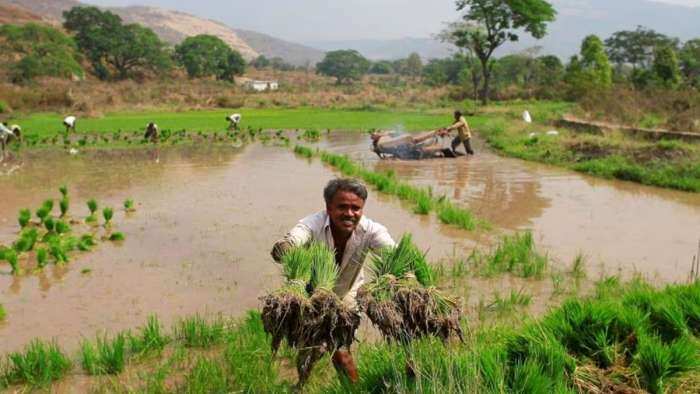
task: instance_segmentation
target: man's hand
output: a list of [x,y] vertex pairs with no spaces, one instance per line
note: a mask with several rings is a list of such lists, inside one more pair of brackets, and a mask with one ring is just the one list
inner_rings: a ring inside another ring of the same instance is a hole
[[294,246],[286,239],[283,239],[276,242],[272,248],[271,255],[275,262],[280,263],[283,255],[290,249]]

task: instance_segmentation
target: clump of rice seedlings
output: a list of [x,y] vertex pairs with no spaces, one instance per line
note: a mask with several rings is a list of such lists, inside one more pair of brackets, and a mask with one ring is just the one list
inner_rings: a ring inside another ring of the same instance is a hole
[[0,322],[3,322],[6,318],[7,315],[5,310],[2,304],[0,304]]
[[640,341],[639,350],[635,357],[634,363],[640,376],[643,387],[651,393],[661,393],[665,392],[669,385],[669,380],[681,373],[696,369],[700,366],[699,349],[697,343],[685,338],[666,345],[658,339],[653,337],[645,337]]
[[495,250],[486,257],[486,263],[482,273],[488,276],[500,273],[508,272],[520,277],[528,278],[531,277],[540,277],[546,270],[548,266],[548,260],[546,256],[542,255],[537,252],[531,232],[528,231],[523,233],[517,233],[512,236],[505,236],[500,240],[498,245]]
[[46,248],[38,248],[37,251],[36,255],[37,263],[38,268],[40,269],[44,268],[47,264],[48,258],[48,252]]
[[160,352],[170,342],[170,338],[163,333],[162,328],[157,316],[151,315],[148,319],[146,325],[141,328],[138,335],[129,335],[129,346],[132,353],[145,353],[155,351]]
[[194,366],[185,378],[184,386],[181,392],[190,393],[222,393],[231,392],[229,387],[227,373],[221,365],[215,361],[200,357],[197,360]]
[[64,199],[68,194],[68,190],[66,185],[63,185],[59,187],[59,191]]
[[59,206],[61,214],[60,217],[62,218],[66,217],[67,213],[68,213],[70,201],[68,197],[67,196],[63,196],[59,202]]
[[502,297],[497,291],[494,296],[494,300],[486,308],[493,311],[502,314],[514,311],[518,307],[524,307],[530,305],[532,300],[532,296],[528,294],[522,289],[518,290],[511,290],[508,296]]
[[104,220],[105,220],[104,226],[106,227],[111,225],[111,221],[113,217],[113,209],[110,207],[104,207],[102,211]]
[[294,153],[301,156],[308,158],[313,158],[314,154],[313,150],[307,147],[300,145],[296,145],[294,149]]
[[98,208],[98,204],[96,200],[94,199],[90,199],[86,203],[90,212],[90,215],[86,218],[86,222],[91,223],[93,223],[97,221],[96,215],[95,215]]
[[222,321],[218,319],[210,323],[200,316],[196,315],[193,317],[187,318],[179,321],[175,327],[175,337],[183,343],[186,347],[201,348],[208,348],[221,342],[224,338],[224,325]]
[[404,235],[396,247],[385,250],[374,256],[369,266],[373,279],[358,290],[358,304],[387,340],[405,343],[417,338],[430,335],[446,340],[455,332],[462,340],[462,333],[459,321],[461,312],[456,301],[447,297],[434,287],[434,275],[423,254],[412,244],[411,235]]
[[18,352],[10,354],[8,358],[9,362],[4,373],[3,380],[10,384],[25,384],[36,387],[46,387],[52,382],[60,379],[71,369],[71,363],[68,357],[61,351],[56,343],[45,343],[34,339],[25,349],[23,353]]
[[428,194],[420,193],[416,198],[416,205],[414,209],[414,213],[422,215],[428,215],[433,208],[433,200]]
[[18,222],[20,226],[21,229],[23,229],[30,223],[31,217],[31,211],[28,209],[21,209],[19,212],[18,218]]
[[62,220],[58,220],[56,221],[55,222],[55,232],[58,234],[66,234],[70,232],[71,228],[69,224]]
[[66,244],[59,238],[55,238],[50,241],[48,245],[49,249],[49,254],[53,257],[56,264],[63,264],[69,262],[68,253],[68,249]]
[[90,375],[100,375],[107,374],[114,375],[123,371],[125,365],[126,353],[126,337],[124,333],[118,333],[114,339],[110,340],[105,336],[97,336],[95,345],[88,341],[83,342],[81,348],[81,360],[82,368]]
[[111,241],[124,241],[125,237],[123,233],[119,232],[115,232],[111,234],[110,235],[108,239]]
[[438,207],[437,211],[439,220],[443,223],[457,226],[457,227],[471,231],[475,229],[477,223],[473,215],[470,211],[457,207],[447,201]]
[[77,248],[82,251],[89,251],[92,247],[96,245],[94,238],[91,234],[85,234],[80,237],[80,238],[77,245]]
[[47,217],[49,217],[50,213],[51,210],[46,206],[42,205],[36,212],[36,215],[40,222],[40,224],[43,224]]
[[4,251],[3,256],[4,254],[4,258],[9,264],[11,269],[11,273],[14,275],[19,275],[20,271],[17,252],[13,249],[8,249]]
[[318,130],[314,129],[308,129],[303,132],[301,136],[304,140],[309,141],[318,141],[320,138],[320,133]]
[[21,232],[18,240],[13,243],[13,248],[17,253],[21,253],[31,251],[34,247],[37,241],[39,236],[38,232],[36,228],[32,228],[30,229],[26,229]]
[[123,204],[124,206],[124,210],[127,212],[131,212],[135,211],[134,203],[133,199],[129,199],[131,198],[127,199],[126,199]]
[[572,266],[571,271],[571,275],[575,278],[580,279],[586,277],[586,269],[585,267],[586,263],[586,259],[584,255],[579,252],[575,257]]

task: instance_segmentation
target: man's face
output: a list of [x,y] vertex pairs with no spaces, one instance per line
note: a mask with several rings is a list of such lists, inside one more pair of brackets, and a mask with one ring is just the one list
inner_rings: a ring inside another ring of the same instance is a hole
[[327,212],[334,228],[340,231],[344,234],[350,234],[354,231],[362,216],[365,201],[355,194],[351,192],[342,190],[335,193],[333,198],[327,206]]

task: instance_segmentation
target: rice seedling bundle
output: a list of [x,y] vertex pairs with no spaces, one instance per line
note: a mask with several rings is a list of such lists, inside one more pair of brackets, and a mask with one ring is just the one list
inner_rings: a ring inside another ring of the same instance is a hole
[[435,336],[446,341],[453,333],[463,340],[460,324],[461,312],[457,302],[441,293],[434,285],[434,275],[423,254],[412,243],[411,236],[408,234],[403,236],[396,247],[384,250],[373,257],[370,266],[373,279],[359,289],[357,300],[360,307],[387,340],[405,343],[424,336]]
[[134,202],[133,199],[126,199],[124,202],[124,207],[125,211],[130,212],[134,211],[135,210],[134,206]]
[[113,217],[113,209],[110,207],[105,207],[102,212],[103,213],[103,217],[105,221],[105,226],[109,225]]
[[59,206],[61,214],[60,217],[62,217],[62,218],[66,216],[69,208],[70,201],[68,197],[64,195],[59,202]]
[[298,247],[290,249],[282,258],[283,274],[287,280],[283,287],[263,297],[262,321],[264,330],[272,336],[272,351],[277,352],[283,338],[292,347],[302,350],[297,357],[297,366],[301,385],[306,380],[316,360],[307,349],[332,352],[344,346],[349,348],[354,340],[356,330],[360,322],[360,317],[358,312],[344,303],[333,291],[339,274],[335,261],[335,253],[322,244],[312,244],[308,247]]

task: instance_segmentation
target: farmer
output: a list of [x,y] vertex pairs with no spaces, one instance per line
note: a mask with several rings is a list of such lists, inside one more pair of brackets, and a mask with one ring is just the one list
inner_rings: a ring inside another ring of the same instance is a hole
[[446,154],[452,157],[452,151],[444,149],[438,138],[446,135],[446,131],[442,130],[437,130],[416,135],[406,134],[398,134],[390,132],[375,132],[371,134],[372,144],[373,151],[381,158],[393,157],[406,160],[414,160],[432,157],[444,157]]
[[[339,276],[334,291],[346,304],[356,308],[355,299],[357,291],[364,281],[363,263],[367,254],[370,250],[376,251],[396,244],[384,226],[363,216],[363,209],[368,195],[366,187],[357,181],[350,179],[334,179],[327,184],[323,193],[327,209],[301,219],[283,238],[274,244],[271,254],[275,261],[279,262],[286,251],[295,246],[301,246],[314,241],[323,243],[335,251],[335,260],[339,270]],[[333,363],[340,375],[354,383],[358,380],[357,370],[349,350],[334,350]],[[311,365],[322,356],[326,349],[301,349],[299,360],[304,360],[302,365]],[[305,382],[311,369],[298,366],[300,387]]]
[[151,122],[149,123],[148,123],[144,137],[144,139],[153,143],[157,143],[159,140],[159,130],[157,124]]
[[76,131],[76,127],[77,119],[76,117],[71,115],[72,116],[68,116],[63,120],[63,124],[66,128],[66,133],[67,133],[72,130],[74,132]]
[[225,119],[229,121],[229,125],[228,130],[239,130],[239,125],[242,117],[241,114],[236,113],[226,117],[227,118]]
[[11,129],[7,127],[6,123],[0,123],[0,153],[3,155],[0,157],[4,158],[5,151],[7,144],[16,136]]
[[471,139],[471,131],[469,126],[465,118],[460,111],[454,111],[454,117],[455,123],[444,130],[448,132],[455,130],[459,133],[453,140],[451,144],[452,151],[456,154],[456,150],[457,146],[461,143],[463,144],[466,152],[468,154],[474,155],[474,151],[472,150],[470,141]]

